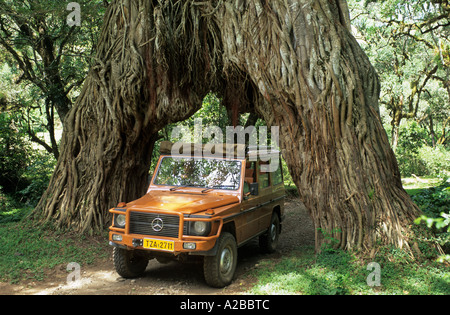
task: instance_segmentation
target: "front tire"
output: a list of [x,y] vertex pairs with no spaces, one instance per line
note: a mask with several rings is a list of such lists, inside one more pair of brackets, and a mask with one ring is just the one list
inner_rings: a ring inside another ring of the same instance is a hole
[[113,255],[114,265],[117,272],[121,277],[126,278],[136,278],[142,276],[148,264],[148,259],[144,257],[138,255],[133,251],[128,250],[115,247],[113,250]]
[[235,273],[237,262],[237,246],[236,241],[233,235],[224,231],[217,241],[218,251],[215,256],[205,256],[204,261],[204,276],[207,284],[213,287],[220,288],[227,286],[232,282]]

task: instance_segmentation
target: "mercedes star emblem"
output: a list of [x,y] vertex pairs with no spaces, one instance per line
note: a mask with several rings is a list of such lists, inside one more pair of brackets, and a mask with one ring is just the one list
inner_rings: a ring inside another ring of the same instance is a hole
[[152,229],[156,232],[160,232],[163,228],[164,224],[162,219],[158,217],[159,218],[155,218],[152,222]]

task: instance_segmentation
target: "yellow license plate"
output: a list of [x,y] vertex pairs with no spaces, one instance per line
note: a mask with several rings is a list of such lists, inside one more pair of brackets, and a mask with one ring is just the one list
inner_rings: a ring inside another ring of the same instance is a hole
[[173,241],[169,241],[150,239],[144,239],[143,246],[146,249],[152,249],[164,251],[168,251],[173,252],[174,250],[174,243]]

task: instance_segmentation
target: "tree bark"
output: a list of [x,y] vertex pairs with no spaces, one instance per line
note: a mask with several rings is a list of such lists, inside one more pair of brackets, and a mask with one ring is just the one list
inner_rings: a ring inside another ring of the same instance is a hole
[[[403,103],[404,102],[400,101],[400,104],[396,105],[394,103],[392,107],[391,106],[392,114],[392,118],[393,116],[391,123],[392,128],[391,135],[391,145],[394,152],[398,151],[397,150],[399,138],[400,130],[400,125],[403,118]],[[396,102],[394,101],[396,100],[391,100],[392,103]]]
[[238,68],[250,76],[263,99],[256,103],[256,109],[269,125],[281,126],[281,142],[282,152],[304,203],[309,210],[317,230],[316,248],[320,249],[323,238],[318,229],[337,239],[340,247],[344,249],[364,250],[372,247],[378,242],[408,248],[409,225],[420,212],[402,187],[398,166],[379,116],[378,102],[380,86],[376,72],[350,32],[345,19],[349,12],[342,12],[341,1],[292,1],[242,1],[226,2],[221,12],[224,55],[229,57],[225,63],[225,68]]
[[158,131],[169,123],[185,119],[198,109],[205,94],[211,90],[223,96],[227,108],[242,112],[255,112],[271,126],[280,126],[282,152],[303,201],[309,210],[316,228],[316,247],[319,251],[324,239],[318,229],[338,240],[339,247],[348,250],[367,250],[377,243],[408,247],[410,225],[419,211],[402,187],[397,163],[380,120],[378,107],[379,87],[378,77],[368,59],[351,34],[346,3],[342,0],[306,0],[154,1],[117,1],[111,4],[106,15],[96,62],[88,77],[78,102],[68,115],[60,159],[49,188],[37,208],[48,217],[56,217],[60,224],[81,226],[83,230],[104,225],[108,208],[118,202],[131,200],[144,192],[151,151]]
[[[126,0],[112,2],[105,15],[105,21],[99,41],[96,57],[77,102],[67,116],[62,140],[60,157],[48,188],[34,211],[34,215],[44,219],[57,221],[59,227],[71,227],[82,232],[101,231],[110,220],[108,209],[120,202],[128,202],[145,194],[154,143],[158,138],[158,131],[168,124],[186,119],[199,109],[213,79],[209,75],[205,63],[210,62],[202,56],[194,56],[189,49],[181,50],[171,44],[187,39],[179,38],[185,34],[167,34],[164,29],[182,23],[178,20],[166,20],[176,8],[170,5],[154,7],[151,1],[143,0],[136,1]],[[194,73],[188,68],[194,63],[203,69]],[[188,77],[180,77],[187,73],[193,73]],[[179,61],[190,60],[190,64]],[[199,29],[199,34],[207,36]]]

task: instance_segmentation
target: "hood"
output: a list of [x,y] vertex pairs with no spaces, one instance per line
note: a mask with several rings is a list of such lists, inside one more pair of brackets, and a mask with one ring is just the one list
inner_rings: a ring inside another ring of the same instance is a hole
[[181,212],[189,214],[195,213],[239,202],[239,198],[235,196],[200,193],[175,192],[159,191],[152,191],[141,198],[128,204],[130,209],[153,210],[163,210]]

